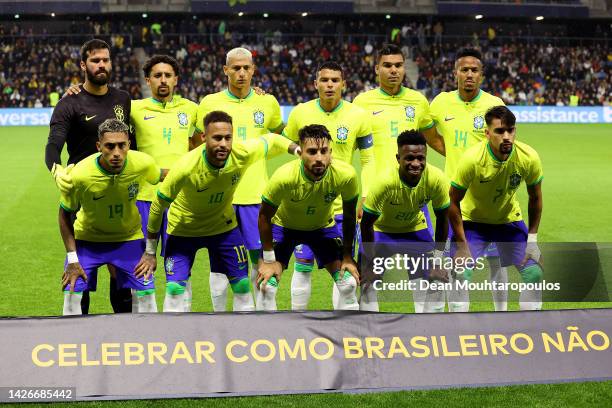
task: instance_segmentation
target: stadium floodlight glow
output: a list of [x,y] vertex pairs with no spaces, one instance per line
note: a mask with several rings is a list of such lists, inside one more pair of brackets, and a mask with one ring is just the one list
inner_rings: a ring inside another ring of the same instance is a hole
[[238,16],[241,17],[244,15],[244,11],[243,13],[242,11],[238,13]]
[[195,16],[194,14],[192,17],[193,20],[196,20],[197,18],[196,14]]
[[49,15],[51,15],[51,17],[55,17],[57,15],[53,12]]
[[479,14],[475,16],[475,19],[478,20],[483,18],[483,15]]
[[19,14],[15,14],[14,17],[15,19],[19,19],[20,17],[20,15]]
[[264,18],[268,18],[269,17],[268,13],[264,13],[263,16]]
[[142,18],[147,18],[148,16],[148,14],[146,13],[142,13]]
[[545,19],[544,18],[543,16],[537,16],[536,19],[537,21],[541,21]]
[[384,17],[388,20],[391,19],[391,15],[388,14]]
[[304,12],[302,13],[301,14],[302,17],[307,17],[308,15],[308,13],[306,12]]

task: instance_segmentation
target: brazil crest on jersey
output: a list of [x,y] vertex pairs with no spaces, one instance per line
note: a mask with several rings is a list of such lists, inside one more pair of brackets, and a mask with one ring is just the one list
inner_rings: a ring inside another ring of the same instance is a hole
[[[170,169],[178,159],[189,151],[189,141],[195,125],[197,105],[193,102],[176,95],[169,101],[164,103],[152,98],[131,101],[130,122],[134,131],[139,151],[149,154],[161,168]],[[155,188],[148,186],[143,186],[138,196],[138,200],[152,201],[155,196]]]
[[380,88],[361,93],[354,100],[354,104],[363,108],[369,114],[373,132],[374,152],[376,160],[376,173],[385,172],[389,167],[389,163],[395,163],[395,156],[397,152],[397,135],[406,130],[424,130],[435,126],[429,114],[429,104],[426,98],[419,92],[402,86],[397,95],[390,95]]
[[422,208],[431,201],[434,210],[442,210],[450,206],[449,191],[450,184],[442,171],[434,166],[427,164],[417,185],[413,187],[404,183],[400,177],[398,167],[387,169],[370,188],[370,192],[363,206],[363,210],[379,217],[374,224],[374,230],[389,233],[401,233],[417,231],[427,228],[427,223]]
[[335,225],[334,214],[334,202],[338,197],[342,201],[350,201],[357,198],[359,190],[355,171],[352,165],[336,160],[331,162],[322,179],[314,181],[305,173],[302,160],[294,160],[282,166],[273,174],[262,197],[263,201],[278,209],[272,220],[274,224],[291,229],[305,231],[311,231]]
[[[182,157],[175,165],[159,188],[157,194],[160,199],[171,204],[168,216],[168,234],[179,236],[194,237],[215,235],[229,231],[237,226],[235,213],[232,205],[233,195],[246,169],[268,155],[273,156],[287,151],[291,142],[279,135],[269,134],[256,139],[233,145],[231,153],[222,168],[216,168],[207,160],[205,145],[200,146]],[[157,231],[161,224],[161,218],[154,217],[152,212],[149,221],[149,230]]]
[[504,161],[500,161],[494,156],[488,141],[483,141],[467,150],[464,154],[451,184],[458,189],[467,190],[466,194],[460,205],[464,220],[492,224],[504,224],[516,221],[522,220],[521,210],[516,195],[517,190],[523,180],[528,186],[536,185],[543,180],[543,172],[540,159],[536,151],[525,143],[515,142],[510,156]]
[[153,158],[144,153],[136,151],[128,151],[123,169],[119,174],[108,173],[100,164],[101,157],[100,153],[89,156],[76,164],[71,173],[73,187],[69,194],[62,195],[60,204],[63,209],[70,212],[78,211],[74,229],[76,239],[97,242],[121,242],[143,238],[140,215],[135,202],[140,188],[146,183],[155,184],[159,182],[161,172]]
[[452,179],[459,164],[461,156],[470,147],[486,139],[485,132],[486,125],[485,120],[485,114],[491,107],[504,105],[503,101],[499,98],[481,90],[473,100],[468,102],[462,100],[457,90],[450,92],[443,92],[436,96],[431,104],[430,112],[439,133],[444,139],[446,153],[445,170],[446,176]]

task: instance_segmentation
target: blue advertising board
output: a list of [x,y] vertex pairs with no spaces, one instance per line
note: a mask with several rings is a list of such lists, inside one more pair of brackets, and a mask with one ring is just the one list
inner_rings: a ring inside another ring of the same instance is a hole
[[[612,123],[612,107],[607,106],[587,107],[568,107],[546,106],[509,106],[517,117],[518,123],[576,123],[583,124],[606,123]],[[0,110],[0,127],[11,126],[48,126],[51,118],[52,108],[4,108]],[[293,106],[281,106],[281,113],[285,124]]]

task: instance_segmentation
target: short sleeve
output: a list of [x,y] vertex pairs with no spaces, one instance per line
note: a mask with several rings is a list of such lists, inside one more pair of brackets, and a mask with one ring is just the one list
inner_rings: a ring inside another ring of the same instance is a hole
[[434,183],[433,187],[432,202],[432,206],[434,210],[444,210],[450,206],[449,187],[450,187],[449,182],[446,176],[440,171]]
[[262,201],[276,208],[280,206],[284,197],[286,193],[289,189],[284,188],[284,184],[282,175],[277,171],[270,179],[262,196]]
[[382,214],[385,197],[385,192],[388,191],[386,183],[374,183],[371,188],[365,202],[363,206],[363,210],[367,212],[376,216],[380,216]]
[[178,165],[173,167],[171,171],[169,171],[166,177],[159,187],[157,192],[157,196],[161,199],[169,203],[171,203],[178,195],[184,183],[188,176],[184,172],[182,168]]
[[202,99],[202,100],[198,106],[196,111],[196,115],[194,127],[197,132],[203,132],[204,130],[204,119],[207,113],[208,113],[208,109],[206,106],[206,97]]
[[525,175],[525,181],[528,186],[533,186],[541,182],[543,178],[543,170],[542,166],[541,161],[538,154],[534,151],[532,151],[530,156],[530,160],[528,169],[528,174]]
[[459,165],[453,178],[451,184],[454,187],[461,190],[467,190],[473,180],[475,176],[475,169],[474,165],[471,161],[463,159],[465,160],[460,161]]
[[268,131],[274,132],[281,127],[283,123],[282,119],[280,106],[276,98],[270,95],[270,106],[272,114],[270,119]]
[[344,183],[340,192],[343,201],[345,202],[354,200],[358,196],[359,192],[359,187],[356,175],[355,170],[351,167],[347,173],[346,182]]
[[422,114],[420,115],[419,122],[418,126],[419,130],[425,130],[430,128],[434,126],[435,124],[432,119],[431,111],[430,106],[426,99],[422,99],[421,108]]
[[297,143],[299,138],[298,137],[298,133],[299,131],[298,126],[298,122],[299,110],[300,106],[299,105],[293,109],[290,114],[288,119],[287,126],[283,130],[282,134],[286,137],[292,141]]

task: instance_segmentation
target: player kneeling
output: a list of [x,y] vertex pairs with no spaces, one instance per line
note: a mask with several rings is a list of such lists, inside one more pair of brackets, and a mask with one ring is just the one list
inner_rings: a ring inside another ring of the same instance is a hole
[[[117,273],[117,284],[119,288],[131,288],[136,299],[135,312],[157,312],[154,284],[151,269],[136,270],[144,247],[140,217],[136,202],[139,186],[146,182],[155,184],[160,180],[162,172],[151,157],[143,153],[129,150],[128,126],[116,119],[108,119],[99,126],[97,147],[100,153],[89,156],[77,164],[71,172],[72,186],[61,198],[59,216],[60,231],[67,251],[67,259],[62,281],[64,289],[63,315],[81,315],[81,297],[84,290],[96,291],[97,268],[106,264],[115,265]],[[77,211],[74,227],[70,217]]]
[[[299,244],[308,244],[313,251],[319,266],[324,266],[330,273],[340,294],[339,310],[359,310],[355,291],[360,279],[356,265],[352,257],[352,245],[355,233],[356,207],[359,192],[356,173],[351,165],[337,160],[332,162],[331,135],[323,125],[307,125],[298,132],[301,151],[300,158],[281,167],[272,176],[264,193],[258,223],[264,258],[260,262],[257,281],[261,291],[256,302],[258,310],[276,310],[276,291],[282,271],[287,267],[294,248]],[[333,202],[339,195],[343,200],[343,230],[341,234],[336,225],[333,214]]]

